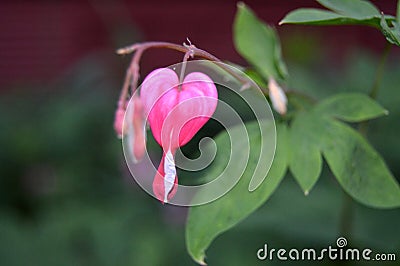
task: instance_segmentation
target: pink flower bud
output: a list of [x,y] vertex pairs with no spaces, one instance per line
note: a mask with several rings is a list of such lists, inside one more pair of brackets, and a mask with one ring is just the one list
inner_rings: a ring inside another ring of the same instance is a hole
[[120,101],[118,105],[118,107],[115,113],[114,124],[114,129],[119,139],[120,137],[121,139],[123,132],[123,127],[124,119],[126,108],[125,104]]
[[133,145],[132,150],[133,148],[133,157],[135,161],[139,161],[143,158],[146,148],[145,124],[145,120],[143,114],[143,109],[141,101],[139,97],[135,95],[134,95],[132,100],[134,105],[133,108],[133,117],[132,121],[133,131],[134,136]]
[[273,78],[270,78],[268,84],[269,90],[269,94],[273,107],[278,113],[282,115],[286,114],[287,110],[287,98],[283,90],[282,89]]

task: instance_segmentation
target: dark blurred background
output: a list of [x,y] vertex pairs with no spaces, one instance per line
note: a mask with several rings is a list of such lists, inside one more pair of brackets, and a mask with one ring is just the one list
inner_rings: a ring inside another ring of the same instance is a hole
[[[240,64],[246,64],[235,51],[232,40],[232,26],[236,9],[236,1],[211,1],[156,0],[152,1],[0,1],[0,265],[194,265],[185,250],[184,231],[186,209],[162,205],[140,189],[131,178],[124,161],[120,140],[115,137],[112,126],[115,107],[129,57],[118,57],[114,52],[117,48],[141,41],[166,41],[181,43],[188,37],[197,47],[207,50],[221,59]],[[351,214],[348,221],[339,220],[343,211],[343,192],[327,169],[309,197],[305,197],[289,175],[265,206],[238,226],[216,240],[208,252],[210,265],[257,265],[256,252],[265,242],[280,247],[325,247],[344,231],[355,247],[368,247],[381,252],[394,252],[400,250],[399,229],[400,214],[398,210],[374,210],[350,201]],[[265,1],[258,0],[246,2],[261,18],[278,29],[291,78],[289,85],[320,98],[342,91],[369,92],[379,56],[385,45],[384,37],[375,29],[358,26],[321,27],[276,26],[286,13],[298,7],[319,7],[314,1],[299,0]],[[370,123],[369,140],[383,155],[395,176],[399,176],[400,143],[397,136],[400,132],[399,86],[400,82],[399,48],[393,48],[378,100],[390,111],[390,115]],[[150,50],[143,55],[141,73],[143,77],[154,68],[176,63],[182,59],[182,54],[165,50]],[[397,1],[372,1],[386,14],[395,14]]]

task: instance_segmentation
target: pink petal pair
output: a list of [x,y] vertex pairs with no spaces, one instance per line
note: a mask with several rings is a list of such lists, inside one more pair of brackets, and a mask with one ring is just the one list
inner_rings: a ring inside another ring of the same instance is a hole
[[187,75],[180,85],[178,75],[172,70],[167,68],[153,70],[145,79],[141,87],[140,96],[144,114],[147,119],[155,139],[163,148],[163,156],[153,182],[153,190],[156,196],[160,201],[165,202],[169,201],[175,194],[177,190],[178,184],[175,166],[174,157],[176,150],[190,141],[193,137],[209,119],[215,111],[218,100],[218,96],[216,86],[208,76],[199,72],[193,72]]

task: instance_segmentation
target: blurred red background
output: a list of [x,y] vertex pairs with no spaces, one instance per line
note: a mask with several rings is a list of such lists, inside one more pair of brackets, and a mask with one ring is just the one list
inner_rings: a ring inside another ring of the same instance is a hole
[[[244,62],[235,51],[232,39],[232,25],[236,9],[236,1],[215,1],[211,0],[193,1],[176,0],[166,1],[157,0],[141,1],[96,1],[1,1],[0,6],[0,85],[2,90],[7,90],[19,84],[45,84],[55,78],[82,57],[93,52],[104,51],[113,57],[116,48],[140,41],[166,41],[181,43],[188,37],[197,47],[207,50],[222,59],[240,63]],[[246,2],[261,18],[271,25],[275,25],[279,32],[283,43],[284,55],[286,37],[293,32],[316,35],[322,46],[326,47],[327,54],[331,60],[338,60],[355,45],[362,45],[374,51],[380,51],[385,43],[382,35],[375,29],[360,26],[320,27],[292,26],[277,26],[278,21],[291,10],[301,7],[321,7],[315,1],[305,0],[283,0],[279,1],[263,0]],[[147,52],[143,59],[143,72],[148,71],[150,67],[176,62],[181,55],[163,50]],[[372,2],[385,13],[394,14],[397,0]]]

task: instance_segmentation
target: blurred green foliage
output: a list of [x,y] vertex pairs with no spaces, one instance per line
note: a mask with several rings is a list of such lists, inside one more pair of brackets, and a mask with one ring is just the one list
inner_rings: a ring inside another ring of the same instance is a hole
[[[123,73],[122,69],[115,69],[100,55],[93,55],[84,59],[61,78],[45,88],[21,87],[2,94],[0,101],[0,116],[2,123],[0,134],[0,265],[194,265],[186,251],[184,239],[184,226],[187,209],[162,205],[140,189],[131,178],[124,162],[120,141],[116,139],[112,128],[113,116],[121,78],[116,72]],[[400,249],[399,210],[374,210],[349,200],[343,208],[344,193],[324,164],[321,177],[307,198],[291,176],[287,176],[266,204],[234,228],[216,239],[207,251],[207,260],[214,265],[279,265],[279,261],[263,262],[257,261],[256,252],[266,243],[272,247],[301,248],[309,247],[324,248],[335,243],[337,236],[345,233],[351,247],[370,248],[375,252],[395,253]],[[338,68],[325,61],[311,58],[307,68],[290,61],[288,65],[291,75],[290,84],[320,100],[339,92],[366,92],[370,90],[377,62],[376,58],[357,49],[352,55],[345,66]],[[372,144],[383,156],[396,177],[400,177],[400,144],[398,137],[400,130],[400,94],[397,89],[400,82],[400,66],[392,59],[385,71],[378,102],[389,111],[389,115],[369,123],[368,137]],[[200,135],[188,147],[185,153],[194,154],[198,151],[195,144]],[[216,134],[216,130],[200,133],[205,135]],[[302,263],[294,262],[290,265],[298,265]]]
[[400,1],[398,1],[397,8],[397,17],[390,15],[385,15],[374,6],[370,1],[362,0],[317,0],[320,4],[330,10],[310,8],[301,8],[294,10],[289,13],[281,20],[280,24],[294,24],[317,25],[349,25],[356,24],[372,26],[380,30],[389,43],[400,46]]
[[[290,95],[289,112],[276,110],[276,101],[286,102],[285,97],[276,97],[278,88],[273,87],[265,88],[266,82],[277,78],[283,78],[282,73],[287,71],[282,59],[279,40],[273,29],[262,21],[244,3],[239,3],[233,30],[235,46],[237,50],[256,71],[247,71],[264,90],[269,90],[268,94],[275,110],[284,116],[276,115],[277,123],[277,132],[276,155],[262,187],[254,191],[247,181],[254,171],[259,155],[254,148],[273,139],[267,134],[256,135],[257,130],[248,124],[251,156],[246,158],[246,149],[242,148],[242,154],[233,154],[228,158],[239,163],[234,166],[226,165],[221,158],[227,157],[224,148],[229,138],[223,133],[216,136],[215,141],[221,152],[215,159],[214,166],[205,171],[204,176],[218,176],[221,168],[225,168],[223,174],[232,177],[232,173],[240,173],[240,161],[248,162],[246,169],[241,175],[241,179],[235,187],[225,195],[215,201],[203,206],[197,206],[190,209],[186,230],[186,238],[188,251],[195,261],[203,265],[207,249],[215,238],[248,216],[266,201],[280,182],[288,168],[307,196],[320,177],[323,159],[327,162],[329,168],[340,185],[352,198],[365,205],[378,208],[395,208],[400,206],[400,186],[380,155],[366,139],[367,125],[365,121],[387,115],[388,111],[374,101],[380,85],[385,60],[390,49],[386,48],[376,73],[376,78],[367,93],[337,92],[330,97],[321,100],[312,93],[305,93],[300,89],[286,91]],[[356,20],[368,20],[379,16],[379,11],[367,1],[326,1],[319,0],[323,5],[345,15],[351,16]],[[347,217],[352,211],[346,206],[341,218],[343,224],[341,234],[347,236],[349,233]],[[232,148],[244,146],[245,141],[234,141]],[[209,195],[204,191],[195,196]],[[236,127],[231,133],[235,132],[241,128]],[[334,25],[339,23],[331,21]],[[265,150],[273,150],[269,147]],[[269,126],[259,126],[264,128]]]
[[[161,208],[160,204],[151,198],[135,185],[129,174],[123,159],[121,142],[116,138],[112,127],[115,104],[120,84],[120,78],[101,54],[96,54],[83,60],[61,78],[45,88],[19,88],[2,95],[0,102],[0,115],[3,126],[0,132],[1,160],[0,177],[0,265],[176,265],[183,261],[190,263],[190,259],[184,255],[184,239],[181,228],[185,210],[171,207]],[[176,213],[178,218],[169,217],[168,213]]]

